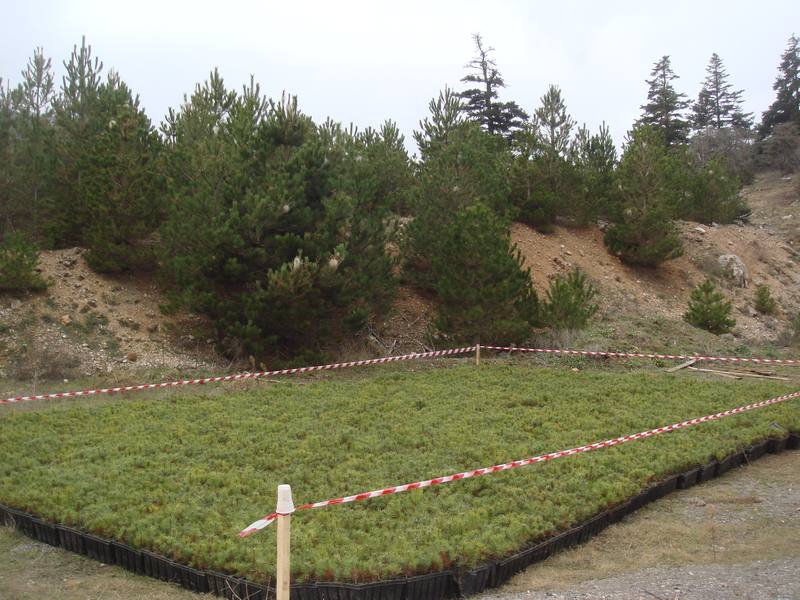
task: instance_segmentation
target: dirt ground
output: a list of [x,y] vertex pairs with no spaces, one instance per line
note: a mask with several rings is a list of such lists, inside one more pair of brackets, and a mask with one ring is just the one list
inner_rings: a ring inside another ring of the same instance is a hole
[[[800,452],[794,451],[762,459],[712,482],[673,494],[639,511],[582,545],[533,566],[500,589],[482,595],[476,600],[568,599],[643,598],[667,600],[729,598],[800,598]],[[69,600],[152,600],[213,598],[188,592],[172,584],[166,584],[35,542],[7,528],[0,527],[0,599],[30,600],[48,597]]]

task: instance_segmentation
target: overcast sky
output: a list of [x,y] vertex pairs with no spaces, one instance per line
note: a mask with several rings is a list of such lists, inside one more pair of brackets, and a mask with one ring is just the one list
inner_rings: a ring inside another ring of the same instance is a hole
[[604,120],[620,144],[646,98],[646,79],[656,59],[668,53],[677,76],[676,88],[695,99],[711,53],[720,54],[735,86],[745,90],[746,109],[760,115],[772,101],[778,62],[791,33],[800,31],[800,4],[797,0],[652,2],[646,1],[416,1],[243,1],[74,1],[0,0],[0,77],[14,85],[34,47],[41,46],[52,59],[60,80],[63,62],[83,34],[107,69],[113,67],[137,94],[153,122],[159,124],[168,107],[175,107],[216,65],[229,86],[240,88],[253,74],[266,94],[277,98],[284,90],[298,95],[301,108],[319,122],[329,116],[341,122],[376,126],[389,117],[397,122],[409,141],[430,100],[445,84],[460,90],[465,63],[475,54],[471,34],[479,32],[495,50],[494,56],[508,86],[500,97],[515,100],[530,113],[550,83],[560,85],[572,117],[594,129]]

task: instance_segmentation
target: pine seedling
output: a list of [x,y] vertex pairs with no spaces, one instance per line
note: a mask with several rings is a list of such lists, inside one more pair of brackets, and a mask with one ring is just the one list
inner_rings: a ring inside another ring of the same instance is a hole
[[731,317],[732,305],[716,288],[710,280],[706,280],[692,291],[687,312],[684,315],[684,319],[691,324],[715,334],[728,333],[735,325],[735,320]]
[[771,295],[769,287],[764,284],[762,284],[757,287],[755,298],[755,308],[759,313],[767,315],[774,315],[777,311],[777,304],[775,300]]

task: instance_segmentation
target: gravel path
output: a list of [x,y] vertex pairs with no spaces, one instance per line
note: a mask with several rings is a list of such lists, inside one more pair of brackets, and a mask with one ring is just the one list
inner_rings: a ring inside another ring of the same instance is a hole
[[586,582],[569,591],[531,591],[482,595],[480,600],[585,600],[616,599],[622,600],[647,599],[675,600],[680,599],[715,600],[725,600],[736,598],[757,600],[772,599],[800,599],[800,558],[771,561],[759,561],[744,565],[715,565],[694,567],[652,568],[622,576]]

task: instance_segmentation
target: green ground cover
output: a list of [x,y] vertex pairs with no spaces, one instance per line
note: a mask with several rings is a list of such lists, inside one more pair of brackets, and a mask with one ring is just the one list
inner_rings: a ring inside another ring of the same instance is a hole
[[[198,567],[232,572],[266,582],[274,571],[274,527],[243,540],[236,532],[274,508],[276,485],[291,483],[296,503],[318,500],[516,459],[659,426],[794,391],[796,383],[709,381],[684,373],[567,370],[489,363],[477,367],[465,365],[419,371],[380,369],[363,377],[291,382],[229,394],[180,394],[112,398],[104,403],[73,401],[38,410],[7,410],[0,417],[0,502],[67,524],[155,551]],[[798,400],[622,446],[442,486],[354,504],[298,513],[292,521],[293,567],[295,579],[369,580],[450,567],[466,567],[509,553],[537,539],[563,529],[637,493],[651,481],[742,448],[756,440],[800,430],[800,404]]]

